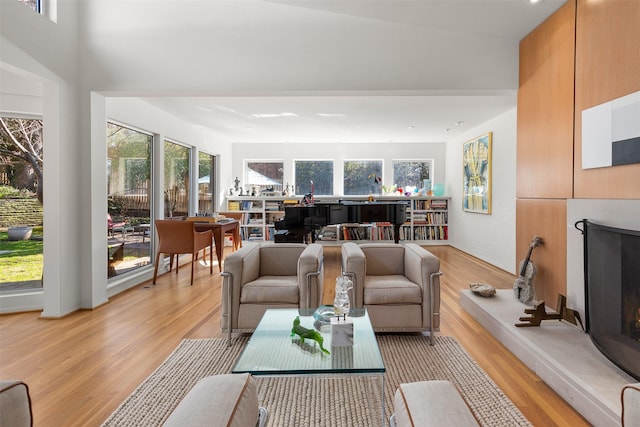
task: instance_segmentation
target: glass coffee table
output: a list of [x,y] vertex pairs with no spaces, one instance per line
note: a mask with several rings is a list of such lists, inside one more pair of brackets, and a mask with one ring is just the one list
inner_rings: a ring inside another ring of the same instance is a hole
[[324,340],[324,347],[331,353],[326,355],[314,341],[307,339],[302,343],[297,335],[292,337],[291,332],[294,319],[299,315],[302,327],[314,329],[313,311],[293,309],[268,309],[265,313],[239,358],[232,369],[232,373],[249,373],[255,376],[317,376],[329,378],[335,377],[342,378],[356,376],[365,376],[375,395],[380,394],[380,402],[362,402],[362,405],[371,405],[371,410],[379,413],[373,414],[373,419],[380,419],[380,425],[385,425],[384,408],[384,379],[385,367],[369,317],[365,309],[354,310],[352,319],[354,327],[353,336],[353,345],[341,347],[331,346],[331,325],[321,327],[320,332]]

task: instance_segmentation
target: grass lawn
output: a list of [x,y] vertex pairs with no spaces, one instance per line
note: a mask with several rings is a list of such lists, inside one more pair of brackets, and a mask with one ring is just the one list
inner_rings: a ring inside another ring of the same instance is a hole
[[[43,244],[42,240],[8,241],[8,231],[4,230],[0,232],[0,288],[2,283],[27,281],[36,280],[41,280],[43,268]],[[32,236],[42,236],[42,227],[33,227],[33,231]],[[4,251],[12,251],[5,254]]]

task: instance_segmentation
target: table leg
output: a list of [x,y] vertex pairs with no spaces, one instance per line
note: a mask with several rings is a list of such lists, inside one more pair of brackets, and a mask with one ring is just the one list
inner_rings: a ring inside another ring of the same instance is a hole
[[218,261],[219,267],[219,271],[222,272],[223,247],[224,241],[223,237],[224,233],[221,228],[217,228],[213,230],[213,236],[215,244],[216,253]]

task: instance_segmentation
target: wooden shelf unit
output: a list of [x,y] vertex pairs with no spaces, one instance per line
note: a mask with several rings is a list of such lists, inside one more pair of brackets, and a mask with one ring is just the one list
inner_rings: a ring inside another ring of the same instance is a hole
[[[448,244],[448,209],[450,201],[450,197],[424,196],[399,197],[391,196],[379,196],[374,199],[383,202],[398,201],[407,202],[407,221],[400,228],[400,240],[413,242],[423,245]],[[232,196],[227,196],[226,201],[226,211],[241,214],[241,235],[243,240],[252,241],[274,240],[274,221],[284,217],[284,209],[285,203],[299,199],[292,197]],[[328,225],[318,232],[318,242],[325,244],[341,244],[346,241],[393,241],[393,225],[386,223],[373,223],[359,224],[345,223]],[[354,201],[360,202],[368,200],[368,196],[355,197],[351,196],[338,197],[334,196],[316,196],[315,200],[319,203],[325,202]]]

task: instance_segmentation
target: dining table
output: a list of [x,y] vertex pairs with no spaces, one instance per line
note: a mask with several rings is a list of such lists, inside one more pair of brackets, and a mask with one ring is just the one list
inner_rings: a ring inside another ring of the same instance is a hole
[[220,271],[222,273],[222,267],[224,248],[224,237],[227,232],[232,232],[233,246],[234,251],[238,249],[242,246],[240,235],[240,222],[237,220],[219,220],[215,222],[201,221],[194,219],[194,226],[197,231],[201,231],[212,230],[213,238]]

